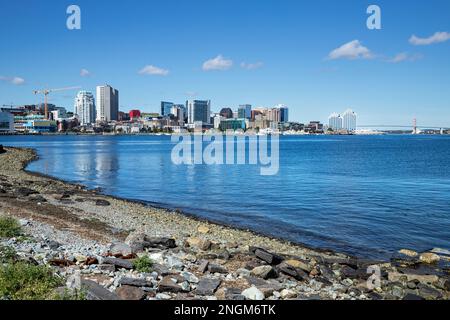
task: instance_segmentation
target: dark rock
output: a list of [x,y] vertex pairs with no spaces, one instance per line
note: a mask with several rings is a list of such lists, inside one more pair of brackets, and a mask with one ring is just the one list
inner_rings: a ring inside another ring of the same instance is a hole
[[324,265],[320,265],[319,268],[321,275],[328,279],[328,280],[332,280],[336,278],[336,276],[332,270],[332,269]]
[[20,188],[15,189],[15,193],[19,196],[26,197],[30,195],[37,194],[38,194],[38,192],[34,190],[28,188],[22,187],[18,187]]
[[231,256],[228,250],[225,249],[221,250],[218,254],[218,258],[221,259],[225,260],[229,260]]
[[419,291],[419,295],[424,298],[428,300],[434,300],[438,299],[442,297],[442,294],[437,290],[429,286],[423,284],[419,284],[418,287]]
[[161,237],[146,237],[145,242],[145,247],[148,248],[165,248],[167,249],[176,248],[176,244],[175,240],[171,238]]
[[110,202],[106,200],[102,199],[97,199],[95,203],[96,206],[110,206]]
[[207,270],[209,265],[209,261],[207,260],[202,260],[200,263],[199,268],[198,266],[198,271],[202,273],[205,273]]
[[104,258],[104,264],[110,264],[115,266],[116,268],[133,269],[133,265],[132,261],[118,258],[105,257],[107,258]]
[[223,266],[216,264],[211,264],[211,262],[208,266],[208,271],[212,273],[228,273],[228,271]]
[[51,266],[66,267],[76,264],[74,262],[66,259],[55,259],[57,258],[49,260],[49,263]]
[[115,270],[115,266],[110,264],[101,264],[97,266],[98,269],[102,271],[110,272],[114,272]]
[[124,285],[128,286],[141,287],[152,287],[152,282],[145,279],[132,278],[128,277],[124,277],[119,280],[119,284],[123,286]]
[[134,300],[142,300],[144,299],[146,295],[144,291],[134,286],[122,285],[124,286],[119,287],[115,292],[120,299],[129,301]]
[[33,195],[29,197],[28,200],[29,201],[44,203],[48,201],[42,196],[40,195]]
[[326,286],[331,286],[333,283],[326,278],[321,276],[317,276],[319,277],[315,277],[314,279],[319,282],[324,284]]
[[354,258],[348,257],[325,257],[319,258],[318,256],[318,260],[320,260],[325,263],[330,265],[334,264],[345,265],[350,267],[354,269],[357,269],[358,267],[358,260]]
[[396,252],[391,258],[391,262],[393,266],[400,267],[409,267],[414,266],[420,263],[418,257],[414,257],[403,254],[399,252]]
[[342,276],[345,278],[356,278],[357,276],[357,274],[356,270],[346,265],[344,265],[341,269],[340,271]]
[[4,145],[0,145],[0,154],[3,153],[7,152],[6,151],[3,146]]
[[49,240],[46,244],[51,250],[55,250],[59,248],[60,247],[60,243],[57,243],[59,242],[53,240]]
[[367,295],[370,299],[375,300],[382,300],[383,298],[380,294],[373,292],[369,292]]
[[154,263],[152,266],[152,271],[153,271],[159,274],[157,275],[164,276],[169,275],[171,273],[169,269],[166,267],[162,265]]
[[197,294],[206,296],[213,295],[222,282],[218,279],[204,278],[202,279],[201,279],[197,286],[196,293]]
[[251,260],[247,261],[246,266],[245,264],[245,269],[249,270],[253,270],[256,267],[264,265],[266,265],[268,264],[264,261],[260,261],[262,260],[252,258]]
[[302,270],[298,268],[294,268],[293,266],[283,263],[282,263],[277,267],[280,272],[290,276],[299,281],[305,280],[309,279],[309,275],[305,272]]
[[85,292],[88,300],[120,300],[120,297],[116,294],[111,292],[93,281],[84,279],[81,279],[81,285]]
[[402,300],[426,300],[422,297],[411,293],[409,293],[405,295]]
[[269,252],[263,249],[259,248],[255,250],[255,256],[260,259],[272,265],[276,265],[280,264],[283,260],[284,259],[280,256]]
[[450,291],[450,280],[446,280],[444,284],[444,286],[445,290]]
[[166,276],[160,281],[158,289],[159,292],[171,292],[176,293],[185,291],[179,284],[178,285],[175,278],[175,282],[172,276]]

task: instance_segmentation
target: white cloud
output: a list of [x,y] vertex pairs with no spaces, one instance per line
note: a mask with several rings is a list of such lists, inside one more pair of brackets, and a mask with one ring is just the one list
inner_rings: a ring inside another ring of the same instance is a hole
[[88,70],[83,68],[82,70],[81,68],[80,75],[82,77],[87,77],[91,75],[91,74]]
[[139,74],[146,75],[153,75],[166,76],[169,74],[169,70],[164,69],[151,65],[147,65],[139,71]]
[[352,60],[357,59],[369,59],[374,57],[370,50],[362,45],[359,40],[354,40],[347,43],[329,53],[328,58],[332,60],[341,59],[348,59]]
[[414,35],[413,34],[409,40],[410,43],[414,45],[427,45],[444,42],[448,40],[450,40],[450,33],[448,32],[437,32],[431,36],[427,38],[420,38]]
[[242,68],[249,70],[253,70],[261,68],[263,65],[263,63],[262,62],[250,63],[242,62],[241,65]]
[[411,54],[407,53],[403,52],[405,53],[400,53],[391,59],[387,60],[388,62],[395,63],[406,62],[404,61],[411,62],[416,61],[424,57],[420,54]]
[[0,81],[4,81],[10,83],[14,85],[21,85],[25,83],[25,80],[23,78],[19,77],[8,77],[0,76]]
[[202,68],[204,71],[219,70],[226,70],[230,69],[233,65],[233,61],[225,58],[221,55],[218,55],[218,56],[212,59],[208,60],[204,62]]

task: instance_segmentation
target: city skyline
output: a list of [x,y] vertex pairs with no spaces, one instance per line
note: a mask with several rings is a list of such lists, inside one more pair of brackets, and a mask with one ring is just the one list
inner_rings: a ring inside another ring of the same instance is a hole
[[[211,109],[218,111],[223,108],[249,103],[256,107],[270,107],[281,103],[289,106],[290,120],[302,122],[315,119],[325,121],[332,112],[352,108],[361,115],[357,122],[365,124],[410,124],[414,117],[425,125],[448,126],[450,93],[446,89],[450,83],[450,40],[449,2],[436,0],[432,6],[422,0],[406,5],[384,1],[375,2],[382,10],[382,30],[367,30],[366,23],[368,2],[360,1],[336,4],[325,2],[315,4],[286,1],[281,3],[248,1],[225,4],[202,1],[176,4],[140,3],[132,7],[121,4],[105,8],[102,2],[77,1],[82,11],[82,30],[70,31],[65,26],[67,1],[56,4],[31,1],[4,4],[0,14],[1,33],[14,27],[15,38],[4,36],[3,49],[0,53],[0,104],[20,104],[43,103],[42,98],[31,94],[36,89],[80,85],[83,90],[92,91],[99,83],[110,83],[122,93],[119,109],[158,112],[161,100],[178,101],[211,99]],[[65,92],[52,95],[49,102],[71,110],[75,93]],[[102,14],[105,10],[116,19],[112,23]],[[177,23],[165,24],[167,14]],[[432,14],[433,19],[424,19]],[[28,9],[22,10],[24,3]]]

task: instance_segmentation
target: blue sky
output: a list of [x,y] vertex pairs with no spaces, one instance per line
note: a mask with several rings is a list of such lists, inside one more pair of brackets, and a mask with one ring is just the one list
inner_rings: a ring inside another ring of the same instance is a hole
[[[352,108],[359,113],[359,124],[410,124],[415,116],[421,125],[450,126],[450,30],[450,0],[419,1],[373,1],[347,0],[343,1],[231,0],[126,1],[0,0],[0,104],[28,104],[41,102],[43,98],[32,95],[32,89],[46,87],[55,88],[75,86],[94,91],[96,85],[108,83],[120,91],[120,104],[125,112],[136,107],[146,111],[158,111],[161,99],[183,104],[187,98],[211,99],[213,111],[245,103],[269,107],[282,102],[290,107],[290,119],[303,122],[313,120],[325,121],[330,113]],[[366,9],[371,4],[380,5],[382,12],[382,30],[368,30],[366,26]],[[81,7],[81,30],[68,30],[66,9],[72,3]],[[52,94],[51,101],[72,111],[75,90]],[[89,74],[82,77],[81,69],[87,70]],[[409,41],[414,34],[417,41]]]

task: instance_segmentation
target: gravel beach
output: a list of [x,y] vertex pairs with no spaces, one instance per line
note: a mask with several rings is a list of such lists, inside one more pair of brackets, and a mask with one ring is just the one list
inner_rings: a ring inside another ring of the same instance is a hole
[[[51,265],[55,272],[66,279],[68,289],[84,288],[89,299],[104,300],[118,299],[133,300],[204,299],[223,300],[336,299],[342,300],[355,299],[369,300],[374,299],[448,299],[450,295],[450,252],[444,248],[435,248],[427,252],[414,252],[411,248],[399,251],[390,261],[369,261],[329,251],[312,249],[246,231],[197,220],[178,212],[151,207],[140,203],[110,197],[83,187],[25,171],[26,165],[37,158],[33,149],[6,148],[0,155],[0,216],[11,216],[17,218],[29,240],[23,241],[13,238],[0,240],[1,244],[13,247],[23,259],[31,259],[37,263]],[[151,270],[139,271],[134,262],[145,256],[152,261]]]

